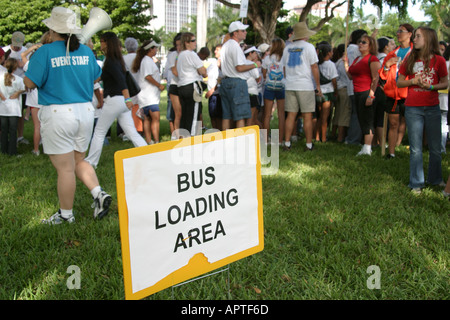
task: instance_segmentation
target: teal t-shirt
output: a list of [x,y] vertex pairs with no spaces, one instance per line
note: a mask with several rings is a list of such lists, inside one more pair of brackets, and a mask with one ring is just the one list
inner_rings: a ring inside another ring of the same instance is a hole
[[75,51],[71,52],[66,56],[66,47],[64,41],[57,41],[45,45],[38,49],[30,58],[28,69],[25,75],[38,87],[38,103],[42,105],[60,104],[81,103],[92,101],[93,93],[94,81],[99,78],[101,74],[101,70],[92,51],[89,47],[82,45]]

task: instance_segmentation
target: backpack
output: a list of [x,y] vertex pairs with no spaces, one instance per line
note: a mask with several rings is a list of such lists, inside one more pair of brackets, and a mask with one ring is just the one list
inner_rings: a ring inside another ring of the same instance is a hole
[[279,91],[284,89],[284,82],[282,81],[284,77],[283,72],[283,70],[276,63],[272,63],[267,70],[266,81],[265,87],[268,89],[275,91]]

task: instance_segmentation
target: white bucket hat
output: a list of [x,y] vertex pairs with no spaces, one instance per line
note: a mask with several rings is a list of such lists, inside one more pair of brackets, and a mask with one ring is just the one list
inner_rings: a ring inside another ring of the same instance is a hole
[[67,8],[61,7],[56,7],[52,9],[50,18],[46,19],[42,21],[48,28],[58,33],[63,34],[80,34],[82,30],[77,24],[77,17],[75,13],[71,10]]

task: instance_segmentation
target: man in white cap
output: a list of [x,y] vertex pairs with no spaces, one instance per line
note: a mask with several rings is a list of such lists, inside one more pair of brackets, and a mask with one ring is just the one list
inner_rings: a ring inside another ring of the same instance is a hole
[[[285,150],[290,150],[291,146],[290,139],[298,112],[302,113],[306,143],[306,150],[312,151],[313,147],[312,141],[313,131],[312,115],[315,110],[315,98],[316,94],[321,96],[320,81],[318,65],[318,57],[314,46],[307,42],[310,36],[315,35],[315,31],[309,30],[305,22],[300,22],[293,26],[293,35],[288,39],[293,42],[285,47],[281,63],[283,67],[286,81],[285,86],[285,94],[286,98],[285,107],[285,111],[288,113],[285,124]],[[317,93],[314,91],[316,86]]]
[[232,120],[236,122],[236,128],[245,126],[246,119],[251,119],[251,114],[250,101],[248,92],[247,79],[249,76],[247,71],[260,67],[259,61],[253,64],[247,64],[245,55],[239,44],[246,39],[248,25],[243,24],[239,21],[234,21],[229,26],[229,30],[230,39],[223,44],[221,52],[221,69],[224,77],[221,82],[220,91],[222,103],[222,130],[230,129]]

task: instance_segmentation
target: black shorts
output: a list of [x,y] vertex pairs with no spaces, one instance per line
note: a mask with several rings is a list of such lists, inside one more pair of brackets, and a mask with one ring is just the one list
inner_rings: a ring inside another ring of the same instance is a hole
[[176,96],[180,95],[178,93],[178,86],[175,84],[171,84],[169,87],[169,91],[168,93]]
[[394,107],[395,102],[395,99],[388,97],[386,97],[386,112],[390,114],[399,114],[403,116],[404,116],[405,112],[405,99],[398,100],[396,105]]
[[250,104],[251,108],[254,108],[255,107],[259,109],[260,107],[259,98],[258,100],[258,95],[249,94],[250,98]]

